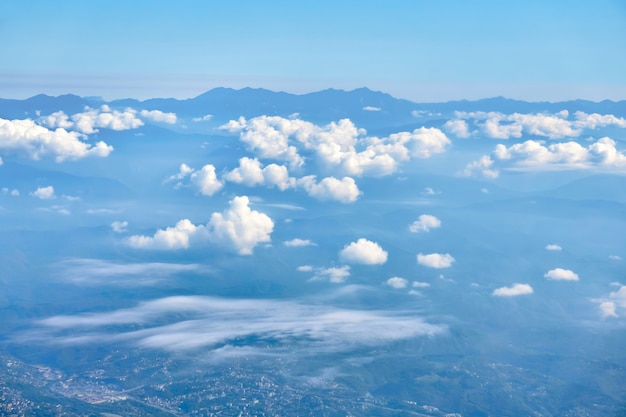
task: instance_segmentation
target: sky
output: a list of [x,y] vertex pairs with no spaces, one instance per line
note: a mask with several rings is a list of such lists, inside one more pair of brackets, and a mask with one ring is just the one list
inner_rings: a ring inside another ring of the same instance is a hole
[[189,98],[215,87],[258,87],[300,94],[330,88],[349,90],[363,86],[421,103],[500,96],[532,101],[557,101],[581,98],[599,101],[604,99],[621,100],[626,96],[626,3],[618,0],[576,1],[395,1],[279,1],[267,2],[245,1],[110,1],[89,2],[73,0],[58,2],[27,0],[0,3],[0,97],[24,98],[41,93],[53,95],[72,93],[84,96],[97,95],[106,99],[166,97]]

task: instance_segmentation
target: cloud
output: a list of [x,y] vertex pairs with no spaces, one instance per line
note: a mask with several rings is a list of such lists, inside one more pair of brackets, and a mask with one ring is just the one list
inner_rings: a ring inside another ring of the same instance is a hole
[[193,241],[204,242],[208,241],[233,250],[241,255],[250,255],[257,244],[270,241],[270,236],[273,230],[274,224],[271,218],[265,214],[257,211],[251,210],[249,206],[249,198],[245,196],[239,196],[230,201],[230,207],[221,213],[213,213],[207,225],[195,225],[188,219],[180,220],[175,226],[158,230],[153,236],[135,235],[129,237],[126,241],[132,247],[140,249],[169,250],[188,249]]
[[299,351],[308,354],[318,351],[344,351],[363,346],[375,346],[394,341],[424,336],[435,336],[446,331],[446,326],[427,323],[413,312],[389,312],[339,308],[332,306],[281,300],[241,299],[195,296],[173,296],[140,303],[133,307],[104,312],[75,315],[52,316],[36,322],[34,332],[21,335],[33,342],[52,342],[74,345],[112,343],[118,345],[125,343],[140,347],[170,351],[217,350],[230,347],[233,341],[248,341],[248,347],[265,347],[270,345],[276,352]]
[[604,301],[599,304],[599,308],[601,312],[601,314],[603,318],[612,317],[618,317],[618,315],[616,311],[616,306],[615,302],[611,301]]
[[248,145],[248,149],[253,152],[257,157],[288,161],[292,168],[304,166],[305,160],[298,151],[307,152],[324,166],[339,171],[343,175],[359,176],[363,175],[374,176],[388,175],[396,171],[399,163],[414,158],[428,158],[435,154],[444,152],[450,142],[443,132],[436,128],[421,127],[411,132],[400,132],[381,138],[366,135],[366,130],[357,128],[349,119],[344,119],[321,126],[298,119],[287,119],[276,116],[261,116],[248,120],[242,117],[237,120],[232,120],[219,128],[240,134],[240,140]]
[[6,195],[10,195],[14,197],[19,197],[20,195],[20,194],[19,190],[15,189],[10,190],[8,187],[3,187],[2,189],[2,193]]
[[448,120],[444,125],[444,129],[448,132],[454,135],[459,138],[469,138],[471,135],[467,121],[458,119],[456,120]]
[[213,213],[210,220],[207,225],[207,229],[209,240],[232,248],[241,255],[250,255],[257,244],[265,242],[270,242],[270,236],[274,227],[274,223],[270,217],[263,213],[249,209],[249,198],[245,196],[237,197],[230,201],[230,207],[222,213]]
[[209,114],[206,115],[201,117],[196,117],[192,119],[192,121],[197,122],[210,121],[213,117],[213,115]]
[[421,265],[432,268],[438,268],[436,269],[446,268],[450,267],[456,260],[448,253],[444,254],[434,253],[425,255],[420,252],[417,256],[417,262]]
[[378,112],[382,110],[380,107],[368,106],[363,107],[363,110],[366,111]]
[[544,275],[545,278],[552,280],[558,280],[577,281],[579,280],[579,276],[571,270],[558,268],[547,271]]
[[181,249],[188,249],[190,242],[190,237],[198,232],[198,227],[194,225],[189,219],[182,219],[173,227],[169,227],[165,229],[160,229],[152,236],[135,235],[131,236],[127,239],[128,244],[132,247],[140,249],[170,250]]
[[89,156],[106,157],[113,151],[112,147],[101,141],[91,145],[81,140],[84,136],[77,132],[69,132],[62,128],[51,130],[37,124],[32,120],[28,119],[20,120],[7,120],[0,118],[0,151],[7,152],[22,152],[32,159],[37,160],[44,156],[53,156],[58,163],[67,160],[74,160]]
[[166,183],[174,181],[178,181],[182,180],[188,176],[195,171],[195,170],[184,163],[182,163],[179,167],[179,172],[170,176],[166,178],[163,182]]
[[349,177],[344,177],[340,180],[334,177],[328,177],[324,178],[317,184],[315,175],[309,175],[301,178],[297,180],[297,185],[305,190],[309,196],[321,200],[334,200],[343,203],[351,203],[356,201],[361,193],[353,179]]
[[523,295],[532,294],[533,290],[531,286],[527,284],[522,284],[516,283],[509,287],[503,287],[495,289],[492,294],[495,296],[505,297],[509,297]]
[[201,194],[207,196],[211,196],[221,189],[223,187],[223,183],[218,180],[214,165],[208,164],[201,168],[201,170],[192,172],[190,175],[190,181]]
[[553,251],[561,251],[562,249],[562,247],[557,244],[548,244],[545,248],[546,250]]
[[88,108],[86,111],[72,115],[71,119],[73,123],[72,128],[82,133],[89,134],[97,132],[99,128],[104,128],[119,131],[134,129],[143,126],[144,122],[137,117],[137,111],[133,109],[128,108],[123,111],[111,110],[109,106],[104,105],[99,109],[94,109]]
[[35,191],[31,193],[31,196],[44,200],[48,200],[57,198],[56,197],[55,192],[53,186],[48,186],[44,187],[38,187]]
[[414,281],[413,280],[412,287],[417,288],[423,288],[430,287],[430,284],[426,282]]
[[609,259],[614,260],[622,260],[622,258],[620,256],[616,255],[609,255]]
[[407,287],[408,283],[409,282],[405,279],[400,277],[391,277],[386,281],[386,285],[390,286],[391,288],[398,289],[403,289]]
[[319,268],[315,270],[314,278],[313,276],[312,281],[327,280],[331,283],[343,283],[350,275],[350,266],[340,266],[342,267]]
[[316,246],[316,244],[310,240],[308,239],[304,239],[294,238],[296,239],[289,240],[284,242],[284,245],[290,247],[299,247],[312,246]]
[[415,221],[409,225],[409,230],[414,233],[424,232],[428,232],[432,229],[441,227],[441,221],[436,217],[428,214],[424,214],[419,216],[418,220]]
[[57,263],[55,266],[58,270],[56,275],[63,280],[78,284],[103,285],[149,285],[175,274],[186,272],[195,272],[208,269],[197,264],[182,264],[155,262],[147,263],[120,263],[97,259],[70,259]]
[[111,223],[111,229],[116,233],[123,233],[127,231],[128,222],[126,221],[115,221]]
[[388,253],[382,249],[382,247],[375,242],[363,238],[359,238],[356,242],[352,242],[344,247],[341,251],[340,254],[341,259],[348,263],[372,265],[383,264],[387,261]]
[[261,162],[256,158],[253,159],[244,157],[239,160],[239,166],[226,174],[223,178],[228,181],[243,184],[249,186],[264,185],[270,187],[276,187],[282,191],[296,186],[296,179],[289,177],[288,169],[285,165],[270,164],[263,168]]
[[300,272],[311,272],[314,270],[312,266],[310,265],[304,265],[297,267],[297,269]]
[[159,110],[141,110],[139,114],[144,118],[157,122],[165,123],[170,124],[175,124],[177,121],[177,117],[175,113],[170,112],[166,113]]
[[475,174],[475,173],[479,173],[486,178],[493,179],[497,178],[499,175],[499,171],[491,168],[493,166],[494,162],[490,157],[485,155],[478,160],[469,163],[465,168],[463,175],[467,176],[471,176]]

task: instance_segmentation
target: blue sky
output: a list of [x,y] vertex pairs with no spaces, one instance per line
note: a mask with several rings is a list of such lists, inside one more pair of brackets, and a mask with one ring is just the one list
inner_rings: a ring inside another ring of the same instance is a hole
[[35,1],[3,2],[0,6],[0,89],[3,97],[24,98],[38,93],[100,95],[106,98],[191,97],[218,86],[239,88],[248,86],[302,93],[327,88],[351,89],[364,86],[416,101],[443,101],[453,99],[472,99],[501,95],[517,99],[554,101],[577,98],[618,100],[626,97],[626,3],[619,1],[569,1],[463,2],[459,1],[315,2],[192,1],[176,2],[131,2],[123,1],[89,2],[71,0],[62,2]]

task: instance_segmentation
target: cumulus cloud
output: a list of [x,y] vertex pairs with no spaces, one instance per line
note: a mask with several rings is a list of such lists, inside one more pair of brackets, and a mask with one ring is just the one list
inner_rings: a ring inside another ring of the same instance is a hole
[[348,177],[344,177],[340,180],[334,177],[328,177],[324,178],[318,183],[315,175],[309,175],[301,178],[297,180],[297,185],[305,190],[311,197],[321,200],[334,200],[343,203],[351,203],[357,200],[361,193],[356,184],[353,178]]
[[415,221],[409,225],[409,230],[414,233],[424,232],[428,232],[432,229],[439,228],[441,225],[441,221],[436,217],[428,214],[424,214],[419,216],[418,220]]
[[213,213],[207,225],[207,230],[209,239],[214,242],[231,247],[241,255],[250,255],[257,244],[271,241],[270,236],[274,227],[274,223],[270,217],[263,213],[253,210],[249,206],[249,198],[245,196],[240,197],[235,197],[230,203],[230,207],[222,213]]
[[[166,178],[163,182],[166,183],[174,181],[180,181],[184,179],[188,176],[195,171],[195,170],[183,162],[179,167],[179,172],[170,176]],[[179,185],[183,185],[181,184],[179,183]]]
[[171,351],[187,351],[198,349],[209,351],[223,349],[235,340],[254,340],[249,347],[265,348],[270,342],[273,349],[278,352],[309,349],[308,354],[321,351],[345,351],[356,347],[381,345],[389,342],[422,336],[434,336],[447,331],[445,326],[427,323],[413,312],[388,312],[337,308],[333,306],[281,300],[240,299],[194,296],[173,296],[144,302],[133,307],[98,313],[53,316],[37,321],[32,332],[20,335],[32,342],[53,342],[71,345],[113,343],[117,345],[125,343],[141,347]]
[[58,163],[67,160],[74,160],[89,156],[106,157],[113,151],[112,147],[101,141],[91,145],[82,140],[84,136],[77,132],[70,132],[61,127],[51,131],[43,126],[38,125],[31,119],[17,120],[7,120],[0,118],[0,151],[13,152],[21,152],[36,160],[46,156],[53,156]]
[[270,187],[276,187],[282,191],[296,186],[296,182],[295,178],[289,177],[288,169],[285,165],[270,164],[264,167],[257,158],[252,159],[244,157],[239,160],[239,166],[226,174],[223,179],[231,182],[240,183],[249,186],[264,185]]
[[170,124],[175,124],[177,121],[177,117],[175,113],[170,112],[166,113],[159,110],[141,110],[139,114],[144,118],[157,122],[165,123]]
[[546,250],[553,251],[561,251],[562,249],[562,247],[557,244],[548,244],[545,248]]
[[503,287],[495,289],[492,294],[495,296],[504,297],[509,297],[523,295],[532,294],[533,290],[531,286],[527,284],[522,284],[516,283],[509,287]]
[[276,116],[261,116],[248,120],[243,118],[232,120],[220,128],[240,135],[240,140],[247,144],[250,151],[260,158],[265,158],[288,161],[291,167],[302,167],[305,161],[299,153],[299,149],[310,154],[327,167],[338,169],[344,174],[359,176],[363,175],[376,176],[388,175],[396,171],[399,162],[408,161],[411,157],[426,158],[445,151],[450,142],[443,132],[435,128],[419,128],[411,132],[401,132],[382,138],[366,136],[366,130],[357,128],[348,118],[321,126],[297,119],[287,119]]
[[400,277],[391,277],[386,281],[386,285],[390,286],[391,288],[398,289],[403,289],[407,287],[409,282],[405,279]]
[[619,317],[621,315],[617,312],[620,310],[626,310],[626,286],[620,284],[615,282],[615,283],[610,284],[618,287],[618,289],[609,293],[608,295],[600,299],[591,300],[594,302],[597,302],[599,305],[600,312],[603,318],[615,317]]
[[304,239],[294,238],[296,239],[289,240],[284,242],[284,245],[290,247],[299,247],[312,246],[316,246],[316,244],[312,241],[308,239]]
[[454,120],[448,120],[444,125],[444,129],[448,132],[454,135],[459,138],[469,138],[471,135],[468,124],[465,120],[459,119]]
[[158,230],[153,236],[135,235],[129,237],[127,241],[130,246],[140,249],[170,250],[177,249],[187,249],[193,240],[213,242],[218,245],[227,247],[242,255],[250,255],[257,244],[270,241],[270,236],[273,230],[274,224],[270,217],[260,212],[250,209],[248,196],[240,196],[230,201],[230,207],[222,213],[213,213],[207,225],[195,225],[188,219],[180,220],[175,226]]
[[618,315],[616,311],[616,306],[615,302],[611,301],[604,301],[599,304],[599,308],[601,312],[601,314],[603,318],[612,317],[618,317]]
[[215,167],[211,164],[207,164],[198,171],[195,171],[190,174],[190,181],[202,195],[211,196],[221,189],[223,187],[223,183],[217,179]]
[[412,287],[417,288],[423,288],[430,287],[430,284],[426,282],[414,281],[413,280]]
[[115,221],[111,223],[111,229],[116,233],[123,233],[127,231],[128,223],[127,221]]
[[552,280],[578,281],[579,277],[574,271],[560,268],[556,268],[548,271],[544,275],[545,278]]
[[71,119],[73,123],[72,128],[86,134],[91,134],[97,132],[99,128],[104,128],[119,131],[134,129],[143,126],[144,122],[137,116],[137,111],[133,109],[128,108],[123,111],[113,110],[107,105],[103,105],[98,109],[87,108],[84,112],[72,115]]
[[586,146],[573,142],[555,143],[547,146],[542,142],[530,140],[512,145],[508,147],[502,144],[496,146],[490,157],[486,155],[468,165],[464,173],[470,175],[481,171],[486,177],[490,177],[498,173],[498,167],[504,169],[526,171],[590,169],[605,170],[626,169],[626,155],[616,148],[616,143],[612,138],[604,137]]
[[194,122],[198,122],[209,121],[213,118],[213,115],[209,114],[199,117],[195,117],[192,119]]
[[359,238],[356,242],[352,242],[344,247],[341,251],[340,254],[341,259],[348,263],[372,265],[379,264],[383,264],[387,261],[388,253],[382,249],[382,247],[375,242],[363,238]]
[[38,187],[35,191],[31,193],[32,196],[40,199],[45,200],[55,199],[56,197],[55,192],[53,186],[47,186],[45,187]]
[[310,265],[304,265],[297,267],[297,269],[300,272],[311,272],[314,270],[312,266]]
[[366,111],[370,111],[377,112],[383,110],[379,107],[371,106],[366,106],[362,108],[364,109],[362,110]]
[[421,265],[432,268],[438,269],[451,267],[455,260],[449,253],[444,254],[434,253],[425,255],[420,252],[417,256],[417,262]]

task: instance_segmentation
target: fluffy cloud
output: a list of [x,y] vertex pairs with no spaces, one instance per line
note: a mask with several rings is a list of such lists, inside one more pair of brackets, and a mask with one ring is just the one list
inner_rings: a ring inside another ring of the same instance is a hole
[[48,186],[44,187],[38,187],[35,191],[31,193],[32,196],[43,200],[47,200],[56,198],[55,192],[53,186]]
[[192,172],[190,175],[190,181],[198,190],[202,195],[211,196],[223,187],[223,183],[218,180],[214,165],[208,164],[201,168],[201,170]]
[[409,282],[405,279],[400,277],[391,277],[386,281],[386,285],[390,286],[391,288],[398,289],[402,289],[407,287],[408,283]]
[[471,135],[468,124],[465,120],[458,119],[456,120],[448,120],[444,125],[444,129],[448,132],[460,138],[469,138]]
[[495,177],[499,171],[495,168],[515,170],[525,170],[588,169],[605,170],[626,169],[626,155],[616,148],[616,143],[612,138],[604,137],[585,147],[576,142],[555,143],[547,146],[538,141],[530,140],[507,147],[501,144],[496,146],[491,156],[483,156],[480,160],[472,162],[466,167],[465,174],[470,175],[477,172],[481,172],[487,177]]
[[224,177],[225,180],[237,183],[241,183],[248,186],[265,185],[269,187],[276,187],[282,191],[295,186],[296,182],[295,178],[289,177],[288,169],[284,165],[270,164],[263,168],[261,162],[256,158],[253,159],[244,157],[239,160],[239,167],[227,173]]
[[603,318],[615,317],[619,317],[618,310],[622,309],[622,310],[626,309],[626,286],[618,283],[612,283],[611,285],[619,286],[618,290],[610,292],[608,296],[601,299],[591,300],[598,303],[599,303],[600,312]]
[[72,115],[71,118],[73,124],[72,128],[86,134],[91,134],[97,132],[99,127],[118,131],[133,129],[143,126],[144,122],[137,116],[137,111],[133,109],[129,108],[123,111],[111,110],[109,106],[104,105],[99,109],[91,109],[89,107],[86,111]]
[[414,233],[424,232],[428,232],[432,229],[441,227],[441,221],[436,217],[428,214],[424,214],[419,216],[418,220],[415,221],[409,225],[409,230]]
[[495,289],[492,294],[495,296],[505,297],[509,297],[523,295],[532,294],[533,290],[531,286],[527,284],[521,284],[517,283],[509,287],[503,287]]
[[417,262],[422,265],[427,267],[440,269],[450,267],[455,260],[449,253],[444,254],[434,253],[425,255],[420,252],[417,256]]
[[612,317],[618,317],[618,315],[616,311],[616,306],[615,302],[611,301],[604,301],[599,304],[599,308],[603,317],[603,318]]
[[139,114],[144,118],[157,122],[165,123],[170,124],[175,124],[177,121],[177,117],[175,113],[170,112],[166,113],[159,110],[141,110]]
[[127,241],[129,245],[135,248],[142,249],[170,250],[175,249],[188,249],[191,236],[196,234],[199,226],[195,226],[189,219],[182,219],[173,227],[169,227],[165,229],[160,229],[152,236],[134,235],[129,237]]
[[554,114],[527,114],[515,113],[508,115],[497,112],[455,112],[457,119],[451,120],[446,123],[445,128],[459,137],[467,137],[471,134],[465,121],[471,119],[485,136],[496,139],[520,138],[524,134],[545,137],[552,139],[558,139],[568,137],[579,137],[585,129],[594,129],[609,126],[626,127],[626,120],[612,115],[589,114],[579,111],[574,114],[574,120],[569,120],[569,112],[565,110]]
[[383,264],[387,261],[388,253],[382,249],[382,247],[375,242],[360,237],[360,239],[345,246],[340,252],[340,256],[345,262],[357,264],[366,264],[370,265],[379,264]]
[[128,244],[133,247],[141,249],[152,249],[161,250],[184,249],[188,248],[193,240],[204,241],[208,240],[218,245],[232,249],[242,255],[250,255],[257,244],[270,241],[270,235],[273,230],[274,224],[270,217],[261,212],[250,210],[248,197],[242,196],[230,200],[230,207],[222,213],[213,213],[207,225],[195,225],[187,219],[180,220],[175,226],[158,230],[153,236],[133,235],[127,239]]
[[546,250],[553,251],[561,251],[562,249],[562,247],[557,244],[548,244],[545,248]]
[[296,239],[289,240],[284,242],[284,245],[290,247],[298,247],[313,246],[317,245],[315,243],[308,239],[304,239],[294,238]]
[[344,177],[340,180],[334,177],[328,177],[324,178],[317,184],[315,175],[309,175],[301,178],[297,180],[297,185],[302,188],[312,197],[321,200],[333,200],[345,203],[351,203],[357,200],[360,192],[354,180],[349,177]]
[[364,109],[362,110],[366,111],[370,111],[377,112],[383,110],[379,107],[370,106],[366,106],[362,108]]
[[267,158],[288,161],[292,167],[304,166],[304,159],[299,153],[298,148],[312,154],[325,166],[341,170],[343,174],[354,175],[385,176],[397,171],[398,162],[407,161],[412,157],[425,158],[445,151],[450,142],[443,132],[435,128],[420,128],[410,132],[400,132],[384,138],[368,137],[365,130],[357,128],[348,118],[322,126],[296,119],[287,119],[276,116],[261,116],[248,120],[244,118],[232,120],[221,128],[240,135],[240,139],[260,158]]
[[579,276],[571,270],[558,268],[547,271],[544,275],[545,278],[552,280],[558,280],[577,281],[579,280]]
[[207,230],[209,239],[214,242],[231,247],[237,252],[242,255],[250,255],[257,244],[271,241],[270,236],[274,227],[274,223],[270,217],[263,213],[256,211],[250,209],[248,197],[247,196],[235,197],[230,203],[230,207],[222,213],[213,213],[207,225]]
[[54,130],[50,130],[43,126],[38,125],[31,119],[17,120],[6,120],[0,118],[0,151],[21,152],[36,160],[44,156],[53,156],[57,162],[78,159],[89,156],[107,157],[114,148],[101,141],[91,145],[81,140],[83,136],[76,132],[69,132],[63,128],[58,128]]
[[111,229],[116,233],[123,233],[127,231],[128,223],[127,221],[115,221],[111,223]]
[[209,114],[208,114],[201,117],[195,117],[192,119],[194,122],[198,122],[209,121],[213,118],[213,115]]

